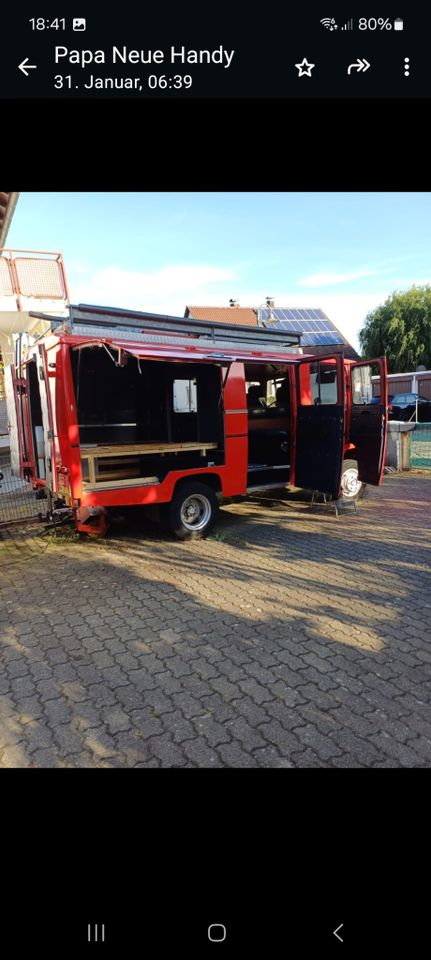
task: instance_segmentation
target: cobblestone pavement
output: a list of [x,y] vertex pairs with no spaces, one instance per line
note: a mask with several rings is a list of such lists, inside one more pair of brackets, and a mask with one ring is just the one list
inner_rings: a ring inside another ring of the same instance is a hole
[[106,542],[31,540],[31,532],[6,555],[0,567],[0,767],[167,767],[335,767],[428,766],[431,760],[431,577],[431,477],[404,475],[389,477],[361,503],[357,515],[347,512],[337,520],[332,511],[314,511],[291,495],[283,502],[247,502],[225,506],[212,538],[191,544],[173,541],[147,522],[131,532],[120,522]]

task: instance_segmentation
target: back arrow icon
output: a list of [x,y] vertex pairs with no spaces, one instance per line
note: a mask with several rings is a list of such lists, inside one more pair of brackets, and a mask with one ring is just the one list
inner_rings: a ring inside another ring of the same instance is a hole
[[344,925],[342,922],[333,932],[333,935],[339,939],[339,941],[343,943],[344,942],[341,936],[340,937],[338,931],[340,931]]
[[30,74],[27,73],[28,70],[37,68],[37,65],[32,65],[28,63],[28,58],[27,56],[18,67],[23,73],[26,77]]
[[354,68],[356,70],[359,72],[364,72],[371,66],[369,62],[364,58],[362,60],[358,58],[356,63],[350,64],[347,71],[349,76]]

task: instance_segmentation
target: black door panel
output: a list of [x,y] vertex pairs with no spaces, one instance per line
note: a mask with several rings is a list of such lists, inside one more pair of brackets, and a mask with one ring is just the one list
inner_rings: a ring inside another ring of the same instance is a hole
[[328,494],[335,499],[339,497],[344,450],[344,418],[345,398],[344,357],[340,353],[338,356],[310,357],[299,362],[296,372],[297,404],[296,429],[295,483],[298,486]]
[[339,494],[341,473],[343,458],[343,442],[344,426],[343,407],[336,405],[328,406],[298,406],[296,460],[296,485],[308,489],[321,491],[337,499]]

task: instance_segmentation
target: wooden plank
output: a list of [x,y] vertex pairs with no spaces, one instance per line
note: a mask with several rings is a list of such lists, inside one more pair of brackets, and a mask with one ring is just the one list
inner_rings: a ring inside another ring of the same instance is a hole
[[83,492],[96,492],[101,490],[145,486],[159,484],[159,477],[140,477],[138,478],[132,478],[128,479],[97,482],[95,484],[83,483]]
[[88,457],[89,475],[90,483],[94,484],[96,482],[94,457]]
[[215,449],[219,445],[215,442],[186,442],[184,443],[152,443],[115,445],[108,445],[102,444],[95,446],[89,446],[81,445],[81,458],[85,458],[89,459],[95,457],[115,457],[144,455],[154,453],[182,452],[202,450],[205,456],[205,451],[209,449]]

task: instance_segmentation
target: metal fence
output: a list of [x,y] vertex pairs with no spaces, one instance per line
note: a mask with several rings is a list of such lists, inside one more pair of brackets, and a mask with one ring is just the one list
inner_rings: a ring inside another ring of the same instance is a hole
[[413,468],[420,468],[431,469],[431,423],[422,424],[417,423],[414,430],[410,433],[410,466]]
[[0,450],[0,474],[4,475],[0,481],[0,529],[18,521],[36,519],[40,510],[40,503],[36,499],[36,495],[30,484],[12,475],[9,451]]

